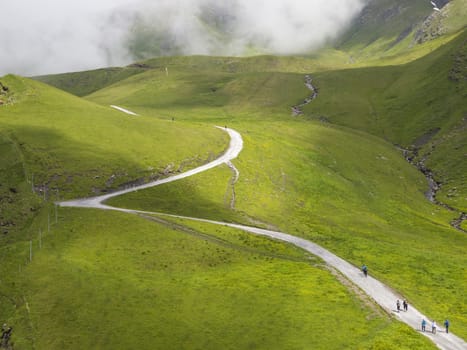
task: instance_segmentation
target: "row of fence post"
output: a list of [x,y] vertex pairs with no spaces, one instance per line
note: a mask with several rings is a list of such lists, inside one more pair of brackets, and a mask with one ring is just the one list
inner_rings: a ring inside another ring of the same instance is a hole
[[[38,242],[39,250],[43,249],[42,248],[42,244],[43,232],[42,228],[39,228],[38,235]],[[48,210],[47,217],[47,234],[50,234],[51,230],[51,219],[50,210]],[[29,262],[32,262],[33,256],[33,240],[32,238],[29,242]],[[58,222],[58,207],[55,203],[54,208],[55,224],[59,223]],[[19,267],[19,272],[21,272],[21,264]]]

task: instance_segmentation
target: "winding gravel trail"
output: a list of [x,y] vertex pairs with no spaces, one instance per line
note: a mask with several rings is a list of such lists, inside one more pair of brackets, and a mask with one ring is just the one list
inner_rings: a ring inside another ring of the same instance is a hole
[[[424,318],[428,323],[427,329],[431,329],[431,320],[416,309],[410,306],[407,312],[396,312],[396,299],[403,300],[402,296],[384,284],[370,276],[364,277],[359,269],[320,246],[308,240],[281,232],[242,225],[189,217],[152,212],[133,210],[114,207],[103,204],[107,199],[131,192],[175,181],[207,170],[223,164],[229,164],[231,160],[235,159],[243,148],[243,141],[239,133],[229,128],[217,127],[229,133],[231,139],[229,147],[221,157],[209,163],[186,172],[166,178],[131,188],[96,197],[60,202],[56,203],[63,207],[79,207],[111,210],[140,215],[159,215],[190,220],[235,228],[254,234],[268,237],[290,243],[307,251],[323,259],[326,263],[339,271],[361,289],[386,311],[416,330],[420,331],[421,320]],[[434,335],[430,332],[421,333],[433,341],[440,349],[449,350],[467,350],[467,342],[451,333],[446,334],[438,321],[438,332]]]
[[224,130],[230,135],[230,142],[229,147],[223,155],[213,161],[198,167],[182,173],[162,179],[153,181],[145,184],[99,196],[68,201],[58,202],[59,205],[65,207],[81,207],[105,209],[118,209],[104,204],[102,203],[111,198],[125,194],[171,182],[185,178],[202,172],[218,166],[225,163],[228,164],[233,159],[237,157],[243,147],[243,141],[241,135],[234,130],[228,128],[218,127],[217,128]]

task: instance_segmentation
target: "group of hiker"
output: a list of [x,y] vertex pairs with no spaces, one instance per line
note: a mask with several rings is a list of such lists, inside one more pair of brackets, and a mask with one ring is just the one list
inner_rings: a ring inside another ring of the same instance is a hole
[[[362,265],[361,269],[365,277],[369,276],[368,275],[368,268],[365,264],[363,265]],[[421,329],[424,333],[426,330],[427,321],[424,319],[422,319],[421,325]],[[444,322],[444,326],[447,334],[449,331],[450,322],[447,318]],[[432,333],[436,335],[437,326],[436,322],[433,320],[431,324],[432,326]],[[402,303],[403,310],[406,312],[408,311],[408,304],[407,300],[404,299]],[[401,312],[401,305],[400,300],[397,300],[396,303],[397,312]]]
[[[444,322],[444,325],[446,333],[449,333],[449,330],[450,322],[447,318]],[[426,330],[427,321],[424,319],[422,319],[421,326],[422,331],[425,332]],[[437,325],[435,321],[433,319],[432,324],[432,333],[435,334],[436,334],[437,329]]]
[[[403,306],[403,308],[405,312],[408,311],[408,304],[407,300],[404,299],[402,304]],[[399,300],[398,299],[396,303],[397,311],[400,312],[401,310],[400,305],[401,307],[401,305]]]

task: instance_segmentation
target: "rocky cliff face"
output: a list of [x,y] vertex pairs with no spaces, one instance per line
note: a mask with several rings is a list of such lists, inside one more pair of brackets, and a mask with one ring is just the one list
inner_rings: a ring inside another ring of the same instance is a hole
[[7,93],[9,92],[9,88],[6,86],[1,83],[3,82],[0,82],[0,105],[2,105],[6,103],[6,101]]
[[445,23],[448,17],[448,12],[445,6],[449,4],[449,0],[439,0],[434,2],[441,11],[434,10],[434,12],[429,16],[419,25],[419,29],[415,32],[414,37],[413,43],[420,44],[427,41],[432,40],[447,33],[447,29]]
[[[462,8],[462,6],[467,4],[467,0],[433,0],[439,10],[435,10],[430,0],[415,0],[411,1],[397,0],[370,0],[362,11],[360,15],[354,22],[337,46],[343,48],[350,48],[354,46],[369,46],[374,42],[383,38],[389,39],[395,38],[385,46],[387,51],[411,35],[413,35],[412,45],[422,43],[436,38],[449,32],[459,29],[459,25],[455,28],[450,27],[452,12],[457,11],[457,7]],[[451,3],[454,3],[455,10],[451,10]],[[467,22],[461,20],[458,22]]]

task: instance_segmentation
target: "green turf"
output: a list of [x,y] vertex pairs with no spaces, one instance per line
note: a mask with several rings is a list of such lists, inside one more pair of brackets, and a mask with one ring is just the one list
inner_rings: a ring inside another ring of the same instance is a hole
[[[265,56],[248,58],[190,57],[160,58],[139,63],[140,68],[94,71],[54,77],[56,85],[80,95],[94,91],[83,100],[27,79],[9,76],[0,79],[10,89],[0,110],[0,188],[2,219],[12,217],[15,223],[0,240],[0,313],[15,328],[14,341],[17,348],[53,349],[74,348],[155,348],[400,349],[435,348],[428,340],[386,316],[344,286],[316,260],[289,246],[224,228],[176,220],[162,224],[122,214],[89,210],[59,209],[57,224],[53,205],[44,203],[41,190],[47,189],[49,202],[58,196],[68,198],[111,190],[136,179],[146,180],[196,166],[220,154],[227,147],[227,135],[212,126],[227,125],[241,131],[246,147],[234,162],[240,172],[232,203],[232,173],[225,165],[188,179],[112,200],[111,204],[277,228],[319,243],[354,264],[367,263],[371,273],[406,296],[411,304],[440,322],[449,316],[454,333],[467,338],[465,235],[448,226],[455,214],[428,202],[423,195],[427,188],[426,178],[406,162],[395,145],[420,144],[420,153],[444,184],[438,198],[459,209],[465,208],[465,137],[463,118],[465,110],[465,33],[424,44],[409,52],[388,52],[370,68],[368,62],[349,63],[347,52],[329,49],[310,58]],[[305,108],[305,116],[291,117],[291,107],[310,95],[303,85],[305,73],[311,73],[319,90],[318,99]],[[142,117],[131,117],[108,107],[112,103],[139,112]],[[439,127],[439,131],[427,142],[423,136]],[[28,264],[30,239],[33,243],[33,262]],[[44,236],[39,250],[39,231]],[[413,60],[433,49],[425,58]]]
[[[421,59],[405,65],[392,67],[377,67],[317,73],[315,77],[322,96],[304,109],[310,117],[318,119],[324,118],[331,122],[366,131],[406,148],[420,148],[420,158],[427,158],[426,165],[433,170],[436,179],[443,184],[439,197],[444,202],[463,211],[467,209],[466,195],[467,191],[465,175],[467,171],[466,164],[464,160],[467,149],[467,140],[465,136],[465,96],[467,86],[465,82],[466,39],[467,34],[464,30],[455,40]],[[434,129],[439,132],[433,134]]]
[[[222,168],[171,184],[113,199],[108,204],[120,206],[220,220],[240,222],[251,225],[277,228],[289,233],[307,238],[324,246],[359,267],[363,262],[372,267],[373,274],[403,294],[415,305],[428,314],[441,320],[448,315],[456,324],[458,334],[466,334],[465,297],[462,291],[466,288],[464,267],[467,262],[464,252],[467,242],[466,234],[457,232],[447,225],[453,214],[428,202],[422,193],[428,185],[422,175],[404,161],[399,153],[386,143],[366,135],[315,124],[270,123],[265,127],[248,125],[248,133],[244,133],[245,149],[234,163],[240,171],[240,179],[235,186],[236,200],[234,210],[230,210],[229,185],[231,174]],[[239,124],[239,131],[244,132]]]
[[[372,133],[395,144],[410,148],[433,130],[439,130],[438,134],[416,146],[420,148],[420,158],[427,156],[427,166],[434,171],[436,179],[444,184],[438,197],[448,204],[461,210],[465,210],[465,176],[466,170],[462,161],[466,148],[463,117],[465,106],[463,97],[465,86],[463,66],[465,55],[465,32],[444,46],[424,58],[405,65],[337,70],[313,73],[315,83],[320,90],[319,98],[304,109],[308,117],[328,121]],[[89,99],[99,103],[108,103],[112,98],[145,114],[161,113],[168,119],[201,120],[227,124],[241,120],[275,120],[279,114],[283,116],[290,112],[290,105],[299,103],[308,95],[299,82],[303,81],[303,74],[264,72],[257,73],[241,70],[237,74],[229,73],[226,64],[230,59],[209,59],[203,66],[201,58],[185,58],[186,65],[176,62],[183,62],[183,58],[176,58],[168,76],[161,70],[156,69],[90,95]],[[269,65],[262,62],[260,70],[266,70]],[[207,67],[218,67],[211,74]]]
[[[13,320],[29,319],[15,329],[15,344],[20,348],[51,349],[113,348],[216,349],[223,348],[254,349],[334,349],[349,348],[372,349],[385,344],[387,349],[435,349],[429,341],[390,319],[369,301],[358,298],[314,259],[310,260],[301,252],[263,238],[255,238],[235,230],[201,225],[190,234],[125,214],[88,210],[68,210],[61,210],[59,222],[42,241],[42,249],[35,253],[33,260],[16,278],[22,289],[22,296]],[[222,238],[221,242],[200,238],[199,234]]]
[[39,76],[33,78],[66,91],[78,96],[84,96],[125,79],[133,75],[143,73],[145,70],[144,66],[139,66],[135,65],[123,68],[118,67],[110,68],[105,68],[96,70],[80,72],[66,73],[51,75]]
[[15,145],[25,160],[24,171],[28,179],[33,182],[37,191],[46,191],[54,198],[73,198],[80,196],[101,193],[136,180],[143,181],[199,165],[221,154],[226,147],[227,134],[217,129],[213,125],[185,124],[153,118],[131,116],[106,106],[99,106],[32,80],[11,76],[2,78],[2,82],[9,87],[15,103],[3,106],[0,112],[0,131],[12,135]]
[[[292,94],[306,96],[302,75],[278,73],[240,73],[214,92],[223,98],[224,107],[217,107],[218,100],[205,100],[204,86],[219,82],[222,76],[203,77],[196,73],[174,72],[169,84],[161,82],[156,89],[167,89],[164,93],[175,98],[171,108],[159,102],[142,98],[136,104],[150,103],[145,110],[162,108],[180,118],[224,120],[243,134],[246,148],[236,162],[242,176],[236,187],[236,210],[229,213],[226,197],[230,175],[226,169],[187,180],[116,200],[110,203],[132,207],[233,221],[241,220],[246,223],[274,225],[290,233],[304,236],[324,245],[357,265],[366,262],[371,264],[376,275],[407,296],[411,302],[435,317],[442,319],[448,314],[458,326],[458,333],[466,335],[465,299],[461,291],[465,289],[465,234],[456,232],[447,224],[457,215],[429,203],[423,196],[428,187],[422,174],[404,160],[402,154],[391,143],[404,144],[419,137],[436,124],[443,128],[438,137],[445,140],[450,152],[437,153],[447,162],[458,166],[449,172],[458,185],[463,183],[462,150],[445,136],[452,134],[465,141],[465,134],[458,131],[459,114],[455,106],[463,108],[462,95],[456,94],[456,82],[451,82],[447,76],[453,62],[446,58],[457,52],[459,40],[425,58],[407,66],[371,68],[319,73],[313,76],[320,90],[319,98],[306,108],[308,117],[339,123],[384,137],[389,143],[352,130],[290,117],[288,107],[301,99],[292,100]],[[418,93],[412,113],[424,105],[420,100],[423,91],[434,91],[438,79],[443,79],[445,97],[452,93],[450,109],[443,112],[441,103],[435,102],[440,114],[425,122],[423,110],[413,116],[414,122],[407,123],[405,116],[411,112],[379,117],[379,110],[386,111],[401,106],[408,109],[410,97]],[[129,89],[118,90],[114,87],[89,97],[103,103],[107,97]],[[388,98],[391,91],[388,86],[395,91],[409,91],[408,96],[400,93]],[[133,96],[123,93],[124,101],[131,105]],[[132,79],[123,83],[137,88],[138,83]],[[181,194],[187,194],[186,200],[179,200]],[[463,199],[461,186],[457,197]],[[199,108],[196,113],[189,112],[193,108]]]

